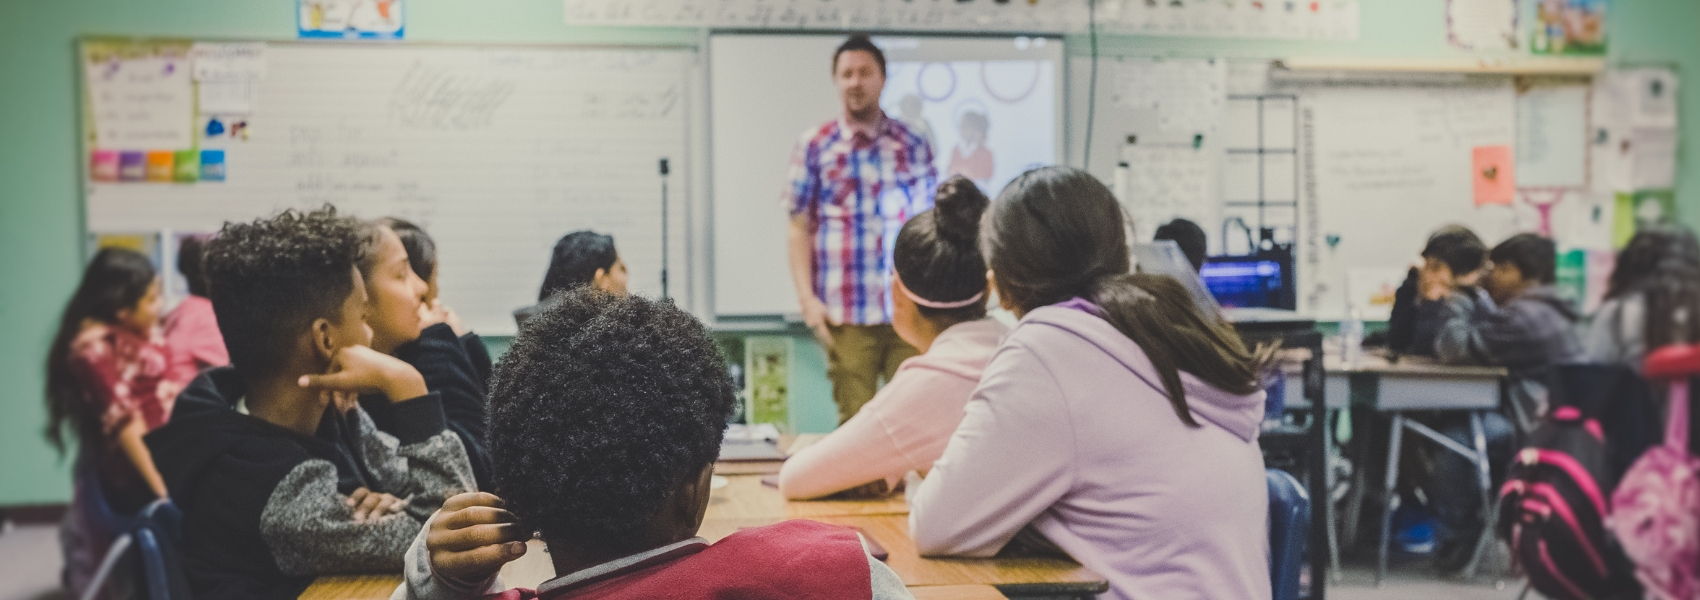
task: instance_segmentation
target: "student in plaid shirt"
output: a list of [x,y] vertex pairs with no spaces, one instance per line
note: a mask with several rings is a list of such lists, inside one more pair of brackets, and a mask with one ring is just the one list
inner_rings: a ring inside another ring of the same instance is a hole
[[933,152],[924,138],[897,119],[886,117],[879,103],[885,80],[885,56],[866,36],[856,35],[844,42],[834,53],[832,75],[842,103],[841,116],[804,134],[793,153],[784,203],[790,217],[788,249],[792,276],[804,320],[828,354],[829,373],[841,422],[852,417],[874,394],[879,376],[889,379],[901,362],[917,353],[892,330],[889,281],[893,270],[891,252],[898,230],[909,217],[930,209],[937,176]]

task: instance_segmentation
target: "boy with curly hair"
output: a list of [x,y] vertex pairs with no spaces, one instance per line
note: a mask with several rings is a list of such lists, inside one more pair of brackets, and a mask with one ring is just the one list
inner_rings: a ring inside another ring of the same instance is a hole
[[[228,223],[206,248],[205,267],[210,280],[210,300],[233,365],[204,373],[179,397],[170,422],[147,437],[147,443],[184,516],[183,564],[193,595],[200,598],[294,598],[319,574],[399,570],[401,554],[445,496],[473,489],[471,470],[460,440],[446,428],[440,397],[428,392],[422,376],[406,363],[368,348],[373,333],[365,321],[366,295],[357,264],[365,247],[363,226],[328,207],[310,212],[289,211],[249,223]],[[395,435],[378,432],[355,400],[360,393],[380,393],[394,403]]]
[[[855,531],[809,521],[792,521],[740,531],[712,545],[696,535],[708,503],[711,472],[735,398],[720,352],[700,322],[672,304],[581,287],[558,296],[529,320],[495,371],[490,395],[491,437],[495,481],[502,498],[484,492],[451,497],[407,552],[407,580],[395,597],[429,599],[490,597],[498,599],[797,598],[910,598],[896,574],[866,553]],[[558,576],[535,589],[504,589],[495,576],[502,565],[524,554],[531,531],[540,531]]]

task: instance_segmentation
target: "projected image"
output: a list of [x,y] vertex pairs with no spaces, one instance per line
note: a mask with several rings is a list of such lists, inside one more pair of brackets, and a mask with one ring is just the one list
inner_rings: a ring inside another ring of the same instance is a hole
[[940,176],[962,175],[974,181],[992,196],[1017,175],[1034,167],[1054,164],[1058,157],[1056,48],[1045,48],[1058,42],[1041,38],[1008,40],[1009,50],[996,58],[961,60],[918,59],[938,52],[913,39],[877,39],[889,56],[887,80],[882,101],[887,114],[902,120],[931,143]]

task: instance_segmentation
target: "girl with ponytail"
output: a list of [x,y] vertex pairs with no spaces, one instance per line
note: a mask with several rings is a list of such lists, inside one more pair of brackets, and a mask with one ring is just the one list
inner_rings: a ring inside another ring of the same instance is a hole
[[1264,408],[1258,379],[1269,354],[1249,352],[1227,323],[1196,308],[1181,284],[1165,276],[1131,274],[1124,216],[1117,201],[1102,183],[1075,168],[1048,167],[1025,173],[1008,186],[990,209],[981,240],[999,302],[1021,318],[992,358],[950,443],[925,480],[910,492],[912,536],[924,555],[991,557],[1027,528],[1111,582],[1108,598],[1269,598],[1266,487],[1258,436]]
[[942,453],[985,366],[1007,329],[985,313],[989,294],[985,263],[978,246],[979,225],[990,200],[969,180],[960,176],[945,181],[937,191],[934,209],[914,217],[903,226],[895,242],[892,290],[893,326],[900,337],[923,353],[904,362],[874,398],[835,432],[787,460],[779,475],[780,489],[787,498],[813,498],[852,489],[881,493],[890,491],[910,471],[927,471]]

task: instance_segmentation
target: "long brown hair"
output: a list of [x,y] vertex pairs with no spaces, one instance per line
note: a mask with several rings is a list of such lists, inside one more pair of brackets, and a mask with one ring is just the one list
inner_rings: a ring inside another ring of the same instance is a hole
[[1179,372],[1189,373],[1215,388],[1234,394],[1250,394],[1260,390],[1259,375],[1270,360],[1272,350],[1249,351],[1230,326],[1217,316],[1200,312],[1182,285],[1168,276],[1132,274],[1123,212],[1110,190],[1086,172],[1066,167],[1046,167],[1026,172],[1007,186],[992,207],[983,240],[999,294],[1023,313],[1080,296],[1102,309],[1101,316],[1140,347],[1155,366],[1171,406],[1182,422],[1198,427],[1187,406]]
[[74,435],[85,441],[99,433],[98,415],[91,412],[84,384],[74,372],[71,355],[73,343],[87,320],[113,324],[122,310],[133,308],[146,295],[155,278],[155,268],[147,256],[131,250],[109,247],[98,251],[86,266],[79,284],[61,315],[58,328],[48,354],[46,364],[46,400],[49,416],[44,433],[57,450],[63,453],[66,443],[65,430],[69,427]]

